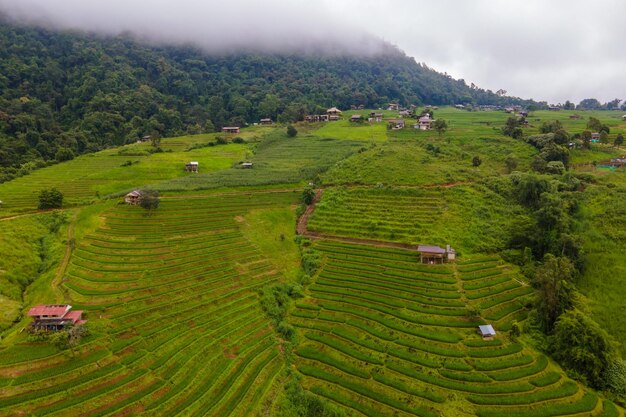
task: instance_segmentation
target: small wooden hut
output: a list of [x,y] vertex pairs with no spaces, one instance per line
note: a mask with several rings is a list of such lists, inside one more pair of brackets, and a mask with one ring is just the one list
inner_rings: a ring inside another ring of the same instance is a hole
[[124,200],[126,204],[133,205],[138,205],[140,202],[143,195],[142,191],[140,190],[134,190],[126,195]]
[[196,161],[192,161],[185,164],[185,171],[188,172],[193,172],[198,173],[199,171],[199,163]]

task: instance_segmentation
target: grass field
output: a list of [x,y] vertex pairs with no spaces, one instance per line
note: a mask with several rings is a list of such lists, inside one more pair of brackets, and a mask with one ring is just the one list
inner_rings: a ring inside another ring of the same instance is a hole
[[[31,211],[37,208],[39,192],[43,189],[57,187],[64,195],[65,205],[85,204],[111,194],[177,177],[193,175],[184,171],[184,164],[192,160],[198,161],[201,172],[219,170],[230,168],[234,162],[243,159],[246,145],[232,144],[198,149],[186,152],[182,147],[183,140],[188,146],[197,141],[209,140],[205,135],[190,141],[186,138],[169,140],[163,139],[162,146],[165,150],[173,149],[177,151],[151,154],[144,151],[150,146],[146,144],[128,145],[120,149],[112,149],[92,154],[83,155],[71,161],[38,170],[28,175],[0,185],[0,198],[3,202],[0,212],[0,218],[24,211]],[[129,161],[133,164],[128,166],[122,166]]]
[[[385,122],[373,123],[353,123],[349,121],[350,113],[346,113],[342,120],[321,124],[321,127],[313,132],[313,135],[322,138],[336,138],[348,140],[353,140],[379,142],[387,140],[387,125]],[[369,111],[354,112],[353,113],[362,115],[367,121],[367,115]]]
[[314,179],[337,162],[362,148],[363,144],[357,141],[322,138],[303,134],[293,138],[288,138],[282,130],[277,130],[255,146],[248,160],[254,164],[253,169],[244,169],[234,168],[180,178],[154,185],[156,188],[167,191],[177,191],[207,189],[223,187],[254,186],[265,186],[275,184],[302,184]]
[[[514,280],[516,272],[496,257],[475,257],[454,267],[419,265],[416,252],[326,241],[313,246],[326,256],[324,266],[309,289],[309,296],[297,303],[290,319],[299,327],[300,344],[296,350],[296,367],[303,376],[303,386],[355,415],[377,416],[479,416],[526,415],[553,416],[574,414],[603,415],[604,406],[594,393],[587,392],[556,369],[546,357],[508,338],[505,331],[513,320],[524,320],[525,313],[516,299],[533,291]],[[500,333],[494,341],[484,341],[475,334],[474,326],[485,321],[466,318],[468,305],[480,305],[484,310],[484,315]]]

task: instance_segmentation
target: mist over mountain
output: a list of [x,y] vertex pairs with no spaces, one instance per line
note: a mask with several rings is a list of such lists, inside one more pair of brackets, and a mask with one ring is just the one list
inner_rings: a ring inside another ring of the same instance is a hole
[[107,147],[135,141],[142,136],[155,133],[165,136],[213,131],[227,125],[242,126],[266,117],[285,122],[302,120],[306,113],[320,111],[330,106],[348,108],[354,104],[376,109],[390,102],[420,105],[429,104],[436,105],[462,103],[487,104],[521,103],[520,99],[499,96],[489,91],[467,86],[463,80],[455,80],[416,62],[388,43],[375,54],[278,53],[241,51],[226,53],[208,52],[195,46],[156,46],[127,35],[106,36],[75,31],[61,31],[4,21],[0,25],[0,161],[3,179],[11,178],[24,169]]

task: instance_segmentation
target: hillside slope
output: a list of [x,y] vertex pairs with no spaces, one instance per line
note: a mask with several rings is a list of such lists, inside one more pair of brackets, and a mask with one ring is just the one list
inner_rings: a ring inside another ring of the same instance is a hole
[[241,125],[258,121],[261,116],[287,121],[299,120],[305,112],[319,110],[319,106],[336,106],[346,109],[355,104],[377,109],[393,100],[405,104],[448,104],[462,102],[489,104],[521,101],[498,96],[489,91],[468,87],[463,80],[455,80],[416,62],[391,46],[386,54],[373,57],[344,56],[246,55],[209,56],[193,48],[169,48],[145,46],[129,38],[102,38],[88,34],[55,32],[44,29],[13,25],[0,17],[0,167],[6,167],[0,174],[0,181],[17,173],[11,169],[28,162],[71,158],[71,154],[79,154],[125,143],[155,132],[163,136],[208,132],[226,125]]

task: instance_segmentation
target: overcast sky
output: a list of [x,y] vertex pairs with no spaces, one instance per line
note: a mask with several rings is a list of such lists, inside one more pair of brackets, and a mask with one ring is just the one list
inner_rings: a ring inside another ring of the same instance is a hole
[[335,52],[348,50],[366,54],[377,53],[381,39],[396,45],[418,61],[442,72],[492,90],[505,89],[511,95],[558,103],[568,99],[576,102],[593,96],[603,102],[616,98],[626,99],[626,1],[622,0],[514,0],[397,0],[391,1],[369,0],[17,0],[0,0],[0,10],[14,17],[52,24],[61,28],[83,29],[111,34],[127,31],[158,42],[194,42],[209,52],[246,48],[276,51],[308,48],[317,44],[333,44]]

